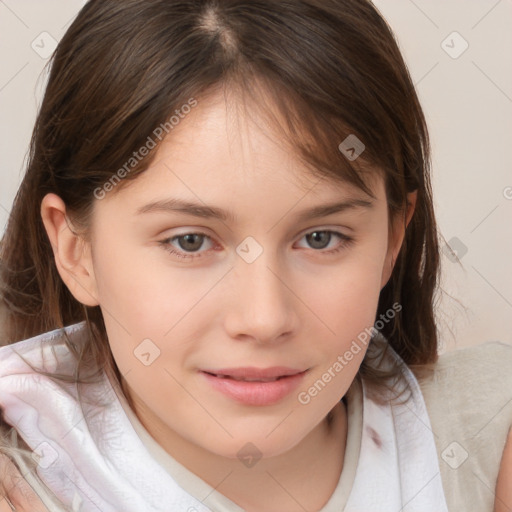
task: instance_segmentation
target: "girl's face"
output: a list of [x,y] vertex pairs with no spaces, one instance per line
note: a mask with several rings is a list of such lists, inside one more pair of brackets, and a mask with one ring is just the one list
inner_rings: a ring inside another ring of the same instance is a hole
[[[234,458],[243,447],[253,446],[264,456],[278,455],[299,444],[313,429],[323,427],[326,415],[343,397],[355,376],[366,352],[365,333],[374,324],[380,290],[388,279],[403,236],[399,229],[388,232],[388,213],[383,181],[374,179],[375,200],[350,185],[312,178],[306,167],[275,141],[261,119],[227,106],[221,95],[199,104],[175,126],[150,168],[126,188],[96,201],[93,215],[89,280],[82,280],[101,307],[113,356],[124,379],[123,385],[138,405],[140,420],[162,435],[171,434],[218,455]],[[219,376],[223,370],[247,381]],[[286,374],[296,374],[273,382],[261,382]],[[254,372],[269,369],[263,376]]]

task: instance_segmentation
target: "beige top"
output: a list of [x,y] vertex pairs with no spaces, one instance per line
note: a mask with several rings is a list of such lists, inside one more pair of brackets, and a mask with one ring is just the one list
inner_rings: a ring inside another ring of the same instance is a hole
[[[440,356],[433,375],[426,377],[417,376],[425,401],[430,420],[437,449],[442,481],[449,510],[471,512],[494,512],[494,492],[501,458],[509,429],[512,424],[512,345],[499,342],[488,342],[483,344],[446,353]],[[242,508],[218,492],[179,463],[157,444],[126,403],[121,401],[135,429],[150,453],[185,490],[216,512],[243,512]],[[356,378],[346,395],[348,419],[347,443],[343,469],[337,487],[328,502],[319,512],[339,512],[343,510],[350,494],[359,457],[363,414],[362,392],[360,382]]]
[[443,485],[449,510],[469,512],[494,512],[494,493],[502,455],[512,421],[512,345],[500,342],[487,342],[482,344],[446,353],[439,357],[434,376],[418,379],[425,401],[431,422],[437,451]]

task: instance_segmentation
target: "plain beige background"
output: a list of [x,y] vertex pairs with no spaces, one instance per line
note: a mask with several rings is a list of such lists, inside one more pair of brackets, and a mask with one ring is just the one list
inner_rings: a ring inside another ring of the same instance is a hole
[[[441,334],[441,352],[494,340],[512,344],[512,150],[512,57],[512,0],[375,0],[376,4],[394,30],[423,104],[430,130],[433,146],[433,178],[435,203],[440,231],[448,245],[443,247],[442,263],[443,267],[442,288],[438,310],[438,323]],[[12,203],[21,179],[30,136],[45,81],[43,70],[53,46],[62,36],[84,1],[74,0],[0,0],[0,156],[0,236],[4,230]],[[454,252],[460,257],[460,264],[455,262]]]

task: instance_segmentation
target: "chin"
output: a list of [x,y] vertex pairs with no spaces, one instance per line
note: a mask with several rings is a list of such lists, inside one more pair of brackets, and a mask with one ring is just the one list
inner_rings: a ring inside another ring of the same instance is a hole
[[272,434],[268,437],[264,434],[259,433],[252,436],[249,434],[230,440],[223,446],[219,443],[212,446],[212,451],[218,455],[231,459],[239,459],[242,463],[246,460],[276,457],[282,455],[296,446],[301,440],[301,438],[292,438],[285,433],[282,435]]

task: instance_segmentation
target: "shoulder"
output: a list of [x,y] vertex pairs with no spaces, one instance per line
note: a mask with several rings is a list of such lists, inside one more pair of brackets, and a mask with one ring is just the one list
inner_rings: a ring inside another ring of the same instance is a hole
[[432,414],[443,414],[444,420],[451,418],[458,426],[462,420],[478,423],[486,418],[490,421],[512,425],[512,345],[495,341],[448,352],[440,355],[431,374],[418,379],[427,407]]
[[7,456],[0,452],[0,512],[5,512],[13,510],[29,510],[33,512],[49,512],[32,488],[22,476],[19,471],[13,463]]
[[450,351],[439,356],[439,363],[444,364],[454,361],[473,361],[477,360],[484,364],[489,361],[500,362],[504,358],[508,363],[512,362],[512,345],[498,341],[489,341],[480,344]]
[[59,328],[18,341],[0,347],[0,377],[14,373],[30,372],[36,367],[45,371],[55,371],[62,366],[63,371],[68,367],[73,367],[76,363],[73,351],[70,351],[69,341],[76,347],[87,342],[86,323],[82,321],[63,328]]
[[440,355],[431,374],[417,378],[425,401],[438,454],[443,486],[451,491],[450,499],[455,510],[464,502],[470,508],[477,504],[480,510],[492,510],[493,496],[488,489],[494,486],[510,428],[512,423],[512,345],[495,341],[448,352]]
[[442,364],[452,360],[458,360],[462,361],[473,360],[477,358],[483,362],[487,360],[498,360],[502,357],[506,357],[509,361],[512,360],[512,345],[498,341],[490,341],[472,346],[457,349],[443,353],[439,357],[439,362]]
[[[446,386],[454,386],[462,394],[484,393],[490,389],[503,390],[505,384],[512,384],[512,345],[497,341],[492,341],[444,353],[440,355],[430,376],[418,378],[422,389],[439,388],[438,392]],[[512,388],[509,392],[512,396]]]
[[0,346],[0,383],[3,377],[9,376],[15,374],[19,374],[29,372],[31,371],[27,363],[32,361],[37,353],[37,349],[42,349],[41,340],[30,339],[7,344],[9,345]]

